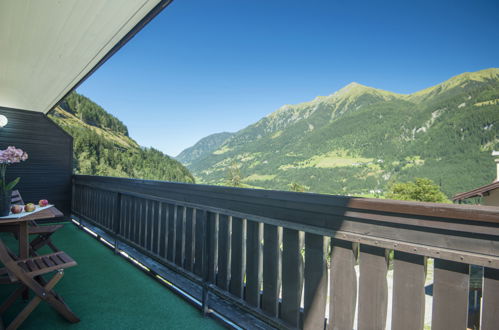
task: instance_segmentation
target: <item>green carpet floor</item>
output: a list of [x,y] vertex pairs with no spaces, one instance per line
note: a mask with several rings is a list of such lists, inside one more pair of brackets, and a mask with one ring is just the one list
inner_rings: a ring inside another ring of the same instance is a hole
[[[43,301],[22,325],[21,329],[201,329],[205,330],[223,328],[220,324],[209,318],[203,318],[198,310],[125,260],[124,258],[114,255],[112,251],[87,234],[82,232],[72,224],[68,224],[53,235],[55,244],[77,261],[78,266],[66,270],[65,275],[55,289],[82,321],[76,324],[70,324]],[[22,309],[23,303],[19,300],[3,317],[6,325]],[[10,285],[0,285],[0,302],[15,288]],[[1,233],[0,237],[8,246],[15,246],[16,242],[10,234]]]

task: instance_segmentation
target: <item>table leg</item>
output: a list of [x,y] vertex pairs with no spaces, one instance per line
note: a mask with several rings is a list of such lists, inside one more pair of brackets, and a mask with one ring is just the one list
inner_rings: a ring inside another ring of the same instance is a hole
[[[19,251],[18,251],[20,259],[25,259],[29,257],[29,244],[28,223],[25,221],[23,221],[19,223],[19,233],[18,231],[19,237],[18,235],[19,243]],[[29,292],[27,288],[23,291],[22,296],[23,300],[26,301],[29,299]]]
[[28,225],[26,221],[23,221],[19,223],[19,256],[21,259],[25,259],[29,257],[29,242]]

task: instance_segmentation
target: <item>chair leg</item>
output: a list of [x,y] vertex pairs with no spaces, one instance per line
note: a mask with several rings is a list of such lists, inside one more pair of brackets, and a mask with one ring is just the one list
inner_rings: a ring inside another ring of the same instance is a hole
[[[25,307],[8,326],[6,330],[16,329],[20,326],[29,315],[38,305],[42,300],[42,298],[36,295]],[[63,271],[58,271],[51,279],[44,288],[50,296],[50,292],[57,283],[59,282],[63,275]]]
[[76,323],[80,322],[80,319],[76,316],[65,302],[58,296],[54,294],[51,294],[47,299],[46,301],[55,309],[68,321],[71,323]]
[[[64,317],[70,322],[72,323],[76,323],[80,321],[80,320],[72,311],[69,307],[64,301],[62,297],[58,295],[55,291],[50,290],[52,291],[46,290],[48,291],[48,295],[45,300],[48,303]],[[61,278],[63,275],[63,270],[58,271],[61,273]],[[43,282],[43,278],[40,277]]]
[[40,235],[34,239],[30,242],[30,253],[33,255],[37,255],[36,251],[45,245],[47,245],[51,248],[53,252],[59,252],[60,250],[52,243],[51,238],[51,234],[42,234],[44,235]]

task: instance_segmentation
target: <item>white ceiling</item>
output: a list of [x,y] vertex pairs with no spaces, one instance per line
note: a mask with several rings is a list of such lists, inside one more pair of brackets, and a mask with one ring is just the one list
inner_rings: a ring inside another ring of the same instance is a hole
[[0,0],[0,106],[46,113],[90,71],[94,68],[103,57],[161,1],[159,0]]

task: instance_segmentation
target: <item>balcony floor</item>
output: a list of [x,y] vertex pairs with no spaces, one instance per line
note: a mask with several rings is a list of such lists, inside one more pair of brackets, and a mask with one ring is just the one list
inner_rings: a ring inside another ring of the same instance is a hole
[[[78,266],[66,270],[63,278],[55,288],[81,320],[78,324],[70,324],[45,303],[41,303],[22,325],[21,329],[188,329],[217,329],[223,327],[214,320],[203,317],[198,310],[124,259],[116,255],[89,235],[82,232],[72,224],[68,224],[53,235],[53,242],[77,261]],[[3,317],[6,325],[20,311],[24,304],[19,300]],[[17,244],[12,235],[1,233],[0,237],[8,245],[12,247]],[[14,286],[1,285],[0,302],[13,290]]]

